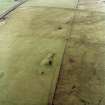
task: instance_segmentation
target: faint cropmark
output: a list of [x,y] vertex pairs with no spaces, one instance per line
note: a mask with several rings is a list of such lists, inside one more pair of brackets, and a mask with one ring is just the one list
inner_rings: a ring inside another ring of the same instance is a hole
[[5,73],[3,71],[1,72],[0,73],[0,79],[4,77]]

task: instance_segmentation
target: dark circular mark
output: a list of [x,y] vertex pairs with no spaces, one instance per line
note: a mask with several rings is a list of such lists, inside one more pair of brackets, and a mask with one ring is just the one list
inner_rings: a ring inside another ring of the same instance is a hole
[[75,89],[77,87],[74,85],[73,84],[72,89]]
[[66,41],[70,40],[68,39],[70,38],[65,38]]
[[70,63],[74,63],[76,61],[74,59],[70,58],[69,61]]
[[62,30],[62,27],[60,26],[59,25],[58,30]]
[[54,103],[51,104],[54,105]]
[[41,75],[44,75],[44,71],[43,72],[42,70]]
[[52,60],[50,60],[49,63],[49,65],[52,65]]

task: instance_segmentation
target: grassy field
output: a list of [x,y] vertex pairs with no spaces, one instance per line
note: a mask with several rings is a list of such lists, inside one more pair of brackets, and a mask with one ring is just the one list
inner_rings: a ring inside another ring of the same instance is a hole
[[[48,4],[42,6],[46,6],[48,5],[52,8],[46,7],[34,7],[37,6],[42,3],[46,4],[45,0],[40,0],[38,5],[33,0],[26,3],[19,8],[14,11],[4,20],[0,22],[0,105],[47,105],[51,105],[50,102],[54,93],[55,92],[53,103],[55,105],[104,105],[105,103],[105,58],[105,15],[104,13],[88,11],[84,10],[75,10],[75,4],[74,0],[67,0],[74,9],[53,8],[54,1],[50,2],[47,2]],[[58,2],[54,7],[62,7],[64,2],[65,1],[61,0],[63,2],[60,6]],[[60,73],[59,80],[56,85],[58,78],[59,71]],[[57,85],[56,91],[54,90]]]
[[73,15],[73,11],[71,10],[58,9],[50,8],[38,8],[29,7],[25,8],[20,8],[14,11],[3,24],[0,25],[0,79],[0,104],[3,105],[47,105],[49,98],[52,94],[54,92],[54,88],[56,84],[61,63],[66,39],[69,32],[71,22]]

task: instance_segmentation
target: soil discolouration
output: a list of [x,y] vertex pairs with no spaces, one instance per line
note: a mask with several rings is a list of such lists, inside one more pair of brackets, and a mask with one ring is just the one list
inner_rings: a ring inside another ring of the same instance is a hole
[[[105,51],[105,46],[100,46],[92,44],[87,45],[87,43],[81,43],[81,40],[77,40],[79,41],[73,39],[69,41],[67,46],[68,46],[65,52],[63,64],[61,70],[60,77],[58,83],[58,84],[54,98],[54,105],[101,105],[103,99],[99,97],[102,97],[104,93],[104,76],[102,75],[105,75],[104,66],[101,65],[105,65],[104,62],[104,58],[102,58],[105,54],[103,54],[103,51]],[[100,77],[102,79],[96,79]]]

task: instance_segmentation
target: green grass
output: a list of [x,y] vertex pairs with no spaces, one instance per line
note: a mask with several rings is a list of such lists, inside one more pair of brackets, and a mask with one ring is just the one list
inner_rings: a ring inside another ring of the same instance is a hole
[[[22,8],[17,9],[8,16],[5,21],[0,23],[0,105],[48,105],[49,96],[53,94],[58,76],[62,60],[66,39],[68,39],[68,42],[65,51],[64,59],[62,69],[62,73],[59,84],[58,83],[58,88],[55,99],[55,105],[61,104],[66,105],[77,105],[88,104],[88,101],[92,105],[97,105],[103,97],[102,104],[104,101],[104,93],[105,69],[104,71],[105,66],[104,62],[105,58],[105,40],[104,33],[105,21],[104,14],[83,11],[79,11],[69,9],[65,9],[34,7],[23,5]],[[56,54],[55,55],[52,60],[52,64],[53,65],[49,64],[49,59],[48,55]],[[71,23],[74,16],[74,13],[76,13],[76,16],[73,22],[72,34],[71,31]],[[45,61],[45,63],[42,62]]]
[[[55,86],[57,79],[60,67],[62,57],[64,49],[66,38],[68,34],[68,30],[70,29],[70,24],[66,24],[72,20],[73,12],[74,11],[61,9],[47,8],[28,8],[24,7],[26,8],[21,8],[16,10],[11,14],[5,22],[4,24],[1,24],[0,29],[0,83],[0,104],[3,105],[47,105],[49,97],[49,95],[51,96],[54,91]],[[53,54],[54,53],[55,55],[52,60],[52,65],[51,65],[47,63],[41,63],[46,59],[49,63],[49,59],[48,56]],[[60,30],[59,27],[63,27]]]

